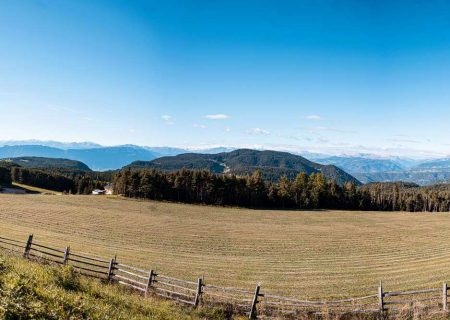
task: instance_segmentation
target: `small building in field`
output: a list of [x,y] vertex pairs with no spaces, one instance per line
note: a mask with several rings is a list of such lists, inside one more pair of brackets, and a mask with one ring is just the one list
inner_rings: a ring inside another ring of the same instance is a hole
[[104,195],[106,194],[106,190],[104,190],[96,189],[92,191],[92,195]]
[[105,191],[105,194],[108,195],[113,195],[113,185],[111,184],[109,184],[104,187]]

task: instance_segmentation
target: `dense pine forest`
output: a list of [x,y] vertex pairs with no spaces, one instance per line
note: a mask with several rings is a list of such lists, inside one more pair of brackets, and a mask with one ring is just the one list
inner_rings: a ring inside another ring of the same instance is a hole
[[134,198],[172,201],[190,203],[258,208],[303,209],[334,209],[357,210],[402,211],[419,212],[423,211],[436,212],[450,212],[450,185],[445,184],[425,187],[410,183],[374,183],[358,186],[351,182],[340,185],[333,181],[327,180],[322,173],[300,173],[293,179],[284,176],[275,182],[264,179],[263,173],[258,170],[249,175],[216,174],[206,170],[182,170],[170,172],[151,169],[124,169],[120,171],[97,172],[63,168],[44,168],[40,169],[26,168],[11,164],[2,163],[0,167],[0,185],[6,185],[15,182],[72,194],[89,194],[95,189],[101,189],[107,184],[113,182],[115,193]]
[[0,187],[2,184],[6,185],[10,184],[12,182],[11,177],[11,172],[9,168],[1,167],[0,168]]
[[242,176],[214,174],[203,170],[183,170],[172,172],[163,172],[151,169],[135,170],[126,169],[119,172],[114,176],[114,183],[115,193],[124,195],[128,197],[194,203],[237,206],[259,208],[316,209],[374,210],[393,211],[409,211],[413,212],[428,211],[436,211],[445,212],[450,211],[450,186],[444,185],[429,187],[420,187],[414,184],[398,183],[375,183],[357,187],[354,183],[349,182],[341,186],[334,181],[327,181],[321,173],[315,173],[308,175],[301,173],[291,180],[284,176],[277,182],[268,182],[264,180],[261,171],[257,171],[250,175]]
[[46,168],[38,169],[26,168],[11,164],[6,165],[2,162],[0,165],[0,185],[8,185],[14,182],[51,190],[73,194],[90,194],[93,190],[98,188],[102,189],[104,186],[112,181],[113,172],[98,172],[78,170],[63,168]]

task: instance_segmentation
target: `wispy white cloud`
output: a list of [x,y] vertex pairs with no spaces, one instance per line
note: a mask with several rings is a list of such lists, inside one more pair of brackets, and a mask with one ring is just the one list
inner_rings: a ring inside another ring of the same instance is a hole
[[206,115],[202,116],[202,118],[212,120],[222,120],[229,119],[230,117],[229,115],[223,114],[209,114],[211,115]]
[[420,141],[412,139],[404,138],[392,138],[387,140],[392,142],[399,143],[411,143],[416,144],[420,143]]
[[324,131],[342,133],[357,133],[357,131],[349,129],[333,128],[322,126],[315,126],[311,127],[301,127],[300,129],[306,130],[311,132]]
[[162,114],[161,119],[163,119],[166,125],[174,125],[175,123],[175,122],[172,116],[170,115],[163,115]]
[[249,134],[260,135],[269,135],[270,133],[270,132],[264,129],[260,128],[254,128],[247,130],[248,135]]
[[206,125],[200,124],[195,123],[194,125],[193,123],[193,127],[196,128],[205,129],[208,127]]
[[230,127],[227,127],[223,130],[226,132],[231,132],[232,131]]
[[[285,139],[293,140],[298,141],[303,141],[307,139],[307,137],[300,137],[293,135],[281,135],[278,137]],[[307,141],[309,141],[308,139]]]
[[305,119],[310,120],[322,120],[323,118],[321,116],[317,115],[308,115],[304,117]]
[[422,137],[413,136],[405,134],[397,134],[387,140],[389,141],[399,143],[412,143],[416,144],[424,142],[430,143],[431,141],[430,139]]
[[331,141],[330,140],[316,133],[313,137],[305,136],[307,135],[301,136],[291,135],[286,136],[284,135],[279,137],[286,139],[288,139],[301,142],[303,143],[305,142],[322,143],[328,143]]

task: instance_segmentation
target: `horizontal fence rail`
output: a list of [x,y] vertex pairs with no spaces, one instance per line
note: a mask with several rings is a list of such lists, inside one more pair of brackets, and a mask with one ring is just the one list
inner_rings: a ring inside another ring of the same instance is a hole
[[410,307],[448,311],[448,295],[449,287],[445,281],[441,288],[434,288],[411,291],[385,291],[381,281],[376,293],[362,297],[323,301],[313,301],[296,299],[262,292],[261,285],[257,284],[255,290],[246,290],[237,288],[217,286],[212,284],[206,283],[204,278],[200,277],[195,281],[184,280],[160,274],[153,269],[147,270],[118,262],[117,257],[107,259],[73,251],[68,247],[62,248],[54,248],[35,241],[32,234],[24,241],[0,236],[0,249],[9,252],[22,254],[25,258],[71,267],[79,274],[124,286],[145,296],[154,295],[195,307],[201,305],[231,305],[237,314],[247,315],[249,319],[278,319],[282,317],[293,317],[304,314],[322,315],[329,314],[376,313],[381,315],[405,311],[405,306]]
[[25,248],[25,244],[21,241],[0,237],[0,248],[7,251],[23,253],[23,252]]

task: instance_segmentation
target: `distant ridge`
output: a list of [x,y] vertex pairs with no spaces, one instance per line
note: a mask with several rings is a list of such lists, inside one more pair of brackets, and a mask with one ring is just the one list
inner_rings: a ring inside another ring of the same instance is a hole
[[[228,147],[214,147],[203,149],[187,149],[163,146],[159,147],[152,147],[132,145],[110,146],[106,147],[92,142],[68,142],[29,140],[11,140],[7,141],[0,141],[0,158],[33,157],[68,159],[83,162],[92,169],[98,171],[114,170],[119,169],[135,161],[143,161],[147,162],[158,158],[189,153],[194,154],[212,155],[232,152],[240,149]],[[420,185],[430,185],[438,183],[450,183],[450,159],[448,158],[422,160],[403,157],[382,157],[372,154],[342,155],[329,155],[305,152],[298,155],[310,160],[314,163],[324,165],[334,165],[363,183],[404,181],[416,183]],[[266,176],[270,178],[272,174],[275,178],[283,173],[289,176],[295,175],[298,170],[287,167],[273,169],[265,168]],[[321,170],[326,171],[335,169],[328,169],[324,166]]]
[[238,149],[238,150],[216,154],[202,154],[188,153],[170,157],[164,157],[149,161],[136,161],[127,166],[129,168],[151,168],[168,171],[180,170],[184,168],[189,169],[205,169],[215,173],[231,173],[239,175],[250,174],[259,169],[262,170],[263,174],[266,179],[274,181],[278,180],[281,176],[285,175],[292,179],[299,173],[302,172],[309,174],[322,172],[327,179],[334,180],[339,184],[343,184],[347,182],[353,182],[359,185],[359,181],[349,174],[333,165],[322,165],[308,160],[300,156],[291,154],[286,152],[270,151],[260,151],[248,149]]
[[130,146],[107,147],[84,149],[68,149],[66,150],[57,148],[38,145],[19,145],[17,146],[6,146],[0,147],[0,158],[35,157],[67,159],[79,161],[84,163],[92,169],[101,171],[118,169],[138,159],[151,160],[161,156],[157,153],[140,147]]
[[96,143],[86,141],[84,142],[62,142],[50,140],[45,141],[37,140],[4,140],[0,142],[0,146],[27,146],[31,145],[38,146],[36,145],[55,148],[67,150],[68,149],[83,149],[98,148],[103,146]]
[[[80,142],[68,143],[52,141],[24,140],[26,141],[0,141],[0,158],[34,157],[53,158],[76,160],[84,163],[94,170],[98,171],[115,170],[129,164],[134,161],[141,160],[149,161],[164,156],[172,156],[189,152],[188,150],[170,147],[145,147],[133,145],[107,146],[101,146],[97,144],[89,142]],[[228,150],[226,147],[201,150],[205,153],[217,153],[220,151]]]
[[401,165],[390,159],[375,159],[359,157],[352,157],[334,156],[330,156],[332,157],[314,159],[317,162],[323,164],[331,164],[335,165],[349,173],[362,173],[360,172],[369,173],[385,171],[399,171],[403,169]]
[[31,168],[56,168],[73,169],[83,171],[92,171],[87,165],[79,161],[72,160],[66,159],[55,158],[33,157],[19,157],[17,158],[12,158],[0,160],[0,163],[5,162],[10,164],[14,164],[22,167]]

